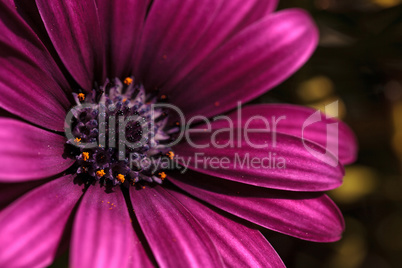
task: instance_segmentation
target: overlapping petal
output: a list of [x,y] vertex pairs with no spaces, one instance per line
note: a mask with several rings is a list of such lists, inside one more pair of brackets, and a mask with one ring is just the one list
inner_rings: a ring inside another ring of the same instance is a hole
[[[206,27],[204,31],[200,31],[199,25],[195,24],[195,28],[191,34],[197,37],[182,41],[186,41],[188,45],[185,48],[185,54],[182,50],[178,50],[173,53],[165,53],[166,59],[161,58],[163,64],[150,66],[147,83],[151,89],[164,87],[165,88],[172,88],[197,66],[210,54],[229,40],[234,35],[253,23],[254,23],[270,13],[276,8],[277,0],[267,0],[263,1],[257,0],[244,1],[238,0],[232,0],[228,1],[224,0],[218,8],[217,15],[202,13],[200,15],[208,15],[210,23],[201,27]],[[171,47],[176,47],[176,40],[181,38],[182,33],[178,31],[178,36],[172,39]],[[186,1],[190,4],[194,4],[200,1]],[[164,22],[160,20],[152,22],[157,24]],[[178,54],[179,52],[179,57],[175,58],[171,57]],[[170,68],[163,68],[166,64]],[[171,55],[169,61],[167,55]],[[203,12],[203,10],[199,10],[196,12]]]
[[[230,127],[230,122],[234,128],[265,129],[272,133],[282,133],[302,138],[302,139],[316,143],[330,151],[332,147],[337,150],[338,156],[341,163],[346,164],[352,163],[356,160],[357,148],[357,143],[355,135],[349,127],[341,121],[332,118],[328,118],[323,114],[319,114],[320,121],[311,124],[310,122],[318,111],[313,109],[301,106],[281,104],[263,104],[261,105],[253,105],[242,107],[241,111],[236,111],[228,115],[229,121],[226,119],[216,121],[211,124],[211,128],[215,130]],[[338,130],[333,131],[328,127],[332,125]]]
[[0,25],[0,64],[2,67],[0,74],[0,107],[35,124],[54,130],[62,131],[65,114],[70,104],[65,92],[70,92],[69,85],[56,64],[45,47],[35,34],[29,27],[9,5],[2,2],[0,4],[0,14],[1,18]]
[[180,107],[186,116],[200,115],[211,116],[230,110],[235,107],[238,101],[246,102],[269,90],[287,78],[303,65],[310,56],[317,45],[318,37],[317,29],[309,15],[303,11],[297,10],[287,10],[271,14],[262,20],[257,22],[235,36],[227,43],[208,57],[202,63],[177,85],[173,87],[163,87],[160,92],[168,95],[170,102]]
[[73,164],[75,160],[63,157],[64,151],[64,147],[66,140],[63,136],[52,133],[13,119],[0,118],[0,182],[15,182],[41,179],[55,175],[64,171]]
[[79,206],[76,217],[74,221],[72,241],[71,263],[72,267],[153,267],[138,237],[135,233],[132,225],[130,219],[127,206],[120,188],[115,187],[114,192],[106,193],[105,188],[97,185],[88,188]]
[[162,267],[222,267],[222,261],[213,243],[207,233],[191,214],[183,205],[170,195],[160,185],[153,188],[149,187],[140,190],[130,189],[131,200],[140,225],[158,263]]
[[1,210],[24,194],[33,189],[41,185],[46,182],[48,181],[46,180],[39,180],[41,181],[35,180],[37,181],[28,181],[17,183],[0,183],[0,210]]
[[336,205],[325,195],[321,193],[301,193],[272,190],[243,184],[235,182],[227,181],[195,172],[189,171],[184,175],[179,173],[170,174],[169,180],[188,193],[217,207],[232,214],[269,229],[299,238],[312,241],[323,242],[329,242],[339,240],[344,227],[343,217]]
[[[225,179],[262,187],[285,190],[298,191],[323,191],[336,188],[341,184],[344,171],[337,158],[318,145],[310,142],[301,140],[300,138],[280,133],[271,133],[245,132],[238,133],[236,129],[221,129],[218,133],[215,129],[212,133],[207,129],[200,128],[195,132],[189,132],[186,142],[182,142],[174,147],[179,162],[184,166],[200,172]],[[313,157],[305,146],[320,153],[320,158]]]
[[33,190],[20,198],[3,210],[0,214],[0,256],[0,267],[45,267],[51,264],[58,250],[66,225],[75,205],[82,194],[83,187],[74,184],[74,177],[70,175],[56,179]]
[[105,42],[107,76],[111,78],[118,77],[123,78],[132,75],[135,59],[137,48],[141,34],[147,11],[150,0],[117,0],[113,1],[107,0],[96,0],[99,15],[99,19],[102,31],[103,38]]
[[91,90],[94,81],[103,83],[105,79],[104,45],[98,18],[97,8],[94,0],[82,1],[67,1],[55,0],[51,1],[43,0],[36,0],[37,6],[49,36],[55,48],[64,64],[75,80],[86,90]]
[[196,201],[192,198],[176,191],[169,190],[169,192],[183,204],[200,223],[209,235],[217,248],[224,262],[227,267],[272,267],[274,268],[285,267],[281,259],[273,248],[260,232],[247,226],[244,222],[240,223],[229,218],[229,215],[222,215],[207,207],[207,206]]
[[200,40],[217,14],[219,7],[223,4],[222,1],[210,0],[199,1],[195,0],[184,1],[180,0],[173,0],[169,1],[161,0],[155,0],[152,5],[145,24],[138,56],[141,60],[136,67],[138,75],[142,80],[145,86],[149,91],[154,90],[156,86],[164,82],[171,74],[170,70],[174,70],[178,64],[182,62]]

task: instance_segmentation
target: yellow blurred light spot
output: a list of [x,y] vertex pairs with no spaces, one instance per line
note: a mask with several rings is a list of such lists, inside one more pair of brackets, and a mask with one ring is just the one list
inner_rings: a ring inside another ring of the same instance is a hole
[[371,0],[373,3],[381,7],[388,8],[396,6],[402,3],[402,0]]
[[392,142],[392,146],[395,152],[397,153],[401,160],[402,160],[402,120],[400,119],[402,115],[402,101],[399,101],[394,104],[392,108],[393,120],[393,126],[394,132]]
[[370,168],[365,166],[354,165],[345,168],[345,175],[342,186],[330,192],[329,194],[336,202],[341,203],[353,203],[370,194],[374,192],[376,188],[377,184],[377,176],[375,172]]
[[[345,118],[346,114],[346,107],[343,101],[340,99],[336,97],[330,97],[326,99],[309,105],[307,105],[313,108],[321,111],[330,117],[341,119]],[[329,105],[332,104],[337,101],[338,101],[338,105]]]
[[334,91],[334,85],[333,83],[328,77],[324,76],[317,76],[304,82],[297,88],[297,93],[301,100],[305,102],[315,102],[327,97],[331,95]]

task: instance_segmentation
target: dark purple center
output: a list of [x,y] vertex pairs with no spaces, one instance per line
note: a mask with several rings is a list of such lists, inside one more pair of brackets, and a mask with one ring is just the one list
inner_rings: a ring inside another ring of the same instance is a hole
[[[67,143],[73,145],[78,148],[75,154],[78,166],[77,173],[83,175],[92,180],[96,180],[109,185],[133,185],[139,181],[143,181],[161,183],[166,176],[162,169],[167,167],[175,155],[167,145],[171,139],[171,134],[176,131],[166,127],[168,120],[168,114],[162,109],[154,106],[160,100],[154,95],[146,94],[143,87],[134,83],[132,78],[126,78],[123,83],[117,78],[113,82],[107,81],[103,86],[97,87],[89,94],[79,93],[74,95],[77,105],[71,110],[72,116],[70,127],[72,137],[68,137]],[[162,100],[166,97],[162,96]]]

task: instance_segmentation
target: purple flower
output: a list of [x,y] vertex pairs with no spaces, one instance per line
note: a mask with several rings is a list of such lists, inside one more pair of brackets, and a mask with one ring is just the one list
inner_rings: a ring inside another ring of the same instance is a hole
[[[318,34],[315,25],[305,12],[297,9],[272,13],[277,4],[275,0],[224,1],[208,0],[160,0],[82,1],[38,0],[25,2],[2,0],[0,4],[0,65],[0,106],[11,115],[0,118],[0,232],[0,267],[44,267],[70,245],[70,263],[72,267],[214,267],[225,266],[282,267],[282,261],[254,224],[305,240],[327,242],[338,240],[344,228],[342,215],[334,204],[323,192],[341,185],[344,165],[355,161],[356,140],[348,127],[335,119],[325,118],[306,128],[305,123],[316,112],[306,108],[288,105],[258,105],[231,112],[240,102],[247,102],[277,85],[292,74],[309,58],[317,44]],[[150,111],[156,103],[167,103],[179,108],[187,118],[197,118],[185,139],[174,146],[167,145],[180,134],[176,116],[162,108]],[[124,145],[137,143],[146,135],[146,142],[122,152],[119,147],[121,138],[111,147],[111,133],[120,134],[120,118],[136,117],[124,125]],[[270,125],[269,134],[255,131],[244,133],[243,129],[265,130],[267,126],[263,118],[287,118]],[[339,135],[326,134],[327,125],[338,124]],[[225,159],[224,168],[212,168],[214,159]],[[209,123],[199,116],[210,118],[223,113],[227,116]],[[160,163],[181,164],[175,170],[159,167]],[[65,119],[73,105],[71,125],[65,126]],[[246,163],[251,158],[268,168],[255,168],[256,162]],[[320,153],[321,158],[314,157],[306,146]],[[334,151],[326,152],[325,148],[337,148],[340,163]],[[74,139],[64,136],[65,130],[73,135]],[[200,164],[195,155],[204,156]],[[216,146],[202,146],[212,141]],[[84,146],[96,142],[96,147]],[[154,163],[146,166],[146,159]]]

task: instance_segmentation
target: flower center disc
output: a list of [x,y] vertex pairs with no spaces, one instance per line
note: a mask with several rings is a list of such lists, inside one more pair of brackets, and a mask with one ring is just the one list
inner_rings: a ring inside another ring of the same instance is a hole
[[142,86],[135,84],[133,78],[129,77],[122,82],[117,78],[111,83],[108,79],[103,86],[97,87],[89,94],[79,93],[74,95],[77,105],[72,109],[67,117],[66,122],[70,121],[69,127],[66,128],[67,143],[75,146],[74,153],[78,164],[77,173],[85,175],[90,180],[95,180],[108,185],[133,185],[139,181],[143,181],[160,183],[167,177],[162,167],[166,167],[175,155],[167,145],[171,140],[171,135],[176,132],[177,128],[167,128],[168,114],[160,106],[154,105],[167,98],[163,96],[159,100],[155,95],[147,94]]

